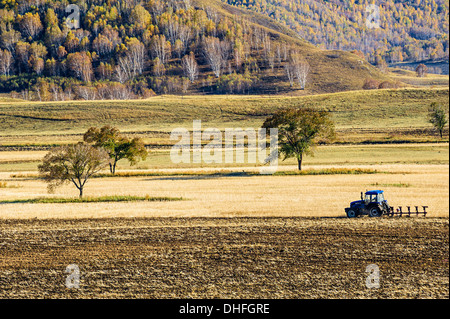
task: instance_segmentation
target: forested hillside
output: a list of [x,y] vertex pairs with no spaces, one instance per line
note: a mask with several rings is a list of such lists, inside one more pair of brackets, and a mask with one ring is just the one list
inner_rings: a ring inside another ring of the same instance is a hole
[[114,99],[126,99],[148,97],[157,94],[199,94],[216,93],[239,94],[316,93],[360,89],[368,78],[387,80],[385,76],[367,62],[361,54],[321,50],[298,37],[293,32],[265,16],[216,1],[170,0],[0,0],[0,92],[11,92],[14,97],[31,100]]
[[[292,29],[304,39],[325,49],[349,50],[357,50],[362,51],[371,63],[376,63],[380,58],[389,63],[396,63],[404,61],[415,61],[449,59],[449,0],[392,0],[380,1],[358,0],[222,0],[228,3],[267,15]],[[366,26],[366,20],[371,14],[379,23],[379,28]],[[369,4],[374,4],[379,10],[379,20],[369,8]]]

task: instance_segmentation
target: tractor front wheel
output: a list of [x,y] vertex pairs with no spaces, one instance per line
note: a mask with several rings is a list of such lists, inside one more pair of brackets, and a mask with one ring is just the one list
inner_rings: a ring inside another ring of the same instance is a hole
[[382,214],[379,208],[377,207],[372,207],[369,211],[369,217],[381,217],[382,215]]
[[355,210],[351,209],[347,211],[347,217],[350,218],[356,218],[357,216],[357,214]]

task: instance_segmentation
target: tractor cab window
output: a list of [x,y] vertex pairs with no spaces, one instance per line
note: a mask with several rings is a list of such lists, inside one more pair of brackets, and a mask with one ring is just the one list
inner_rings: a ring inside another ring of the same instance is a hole
[[378,194],[366,194],[365,198],[365,202],[367,203],[376,202],[382,202],[384,199],[384,197],[382,193]]
[[366,194],[365,197],[365,202],[368,203],[372,202],[376,200],[376,194],[375,196],[373,195]]

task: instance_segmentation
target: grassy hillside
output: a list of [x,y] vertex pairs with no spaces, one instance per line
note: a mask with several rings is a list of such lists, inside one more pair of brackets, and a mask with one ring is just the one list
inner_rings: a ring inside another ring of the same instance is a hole
[[338,50],[322,50],[303,39],[291,29],[263,14],[240,7],[232,6],[217,0],[197,0],[199,7],[208,6],[227,17],[239,17],[247,20],[257,27],[261,27],[269,34],[271,38],[282,43],[288,43],[295,46],[298,51],[305,57],[311,67],[307,88],[305,91],[290,88],[287,82],[282,65],[273,73],[267,72],[257,90],[263,94],[272,94],[281,93],[295,95],[301,95],[327,93],[361,89],[366,79],[375,79],[379,81],[386,81],[392,80],[389,75],[383,74],[376,68],[359,56],[352,53]]
[[426,113],[431,102],[438,102],[448,107],[448,88],[442,89],[407,89],[362,91],[335,93],[301,97],[275,96],[191,96],[187,97],[169,96],[156,97],[145,100],[121,101],[98,101],[94,103],[87,101],[57,102],[11,102],[7,100],[0,103],[0,145],[10,145],[27,143],[36,144],[50,144],[79,139],[78,134],[82,134],[91,126],[113,125],[125,132],[133,132],[144,133],[149,142],[168,142],[168,134],[173,128],[184,127],[191,129],[193,120],[201,119],[204,127],[216,127],[222,129],[228,127],[260,127],[267,116],[279,108],[290,107],[307,106],[330,111],[336,123],[340,141],[393,140],[411,139],[416,140],[435,138],[431,124],[427,123]]
[[[389,80],[393,80],[390,76],[382,73],[376,68],[359,56],[352,53],[338,50],[323,50],[305,40],[289,28],[265,15],[242,8],[232,6],[222,3],[211,1],[206,1],[209,6],[213,5],[225,14],[230,14],[244,17],[257,25],[262,26],[268,31],[272,38],[278,39],[295,45],[311,66],[312,71],[310,75],[308,89],[304,92],[298,91],[294,94],[301,95],[316,93],[327,93],[361,89],[366,79],[376,79],[380,81]],[[277,74],[277,79],[269,84],[277,86],[276,80],[281,80],[285,77],[282,69]],[[284,93],[289,92],[286,82],[284,88]],[[282,91],[283,85],[277,90]],[[200,1],[200,3],[204,3],[205,1]]]
[[[448,56],[449,4],[448,0],[433,0],[411,1],[389,0],[379,2],[354,0],[221,0],[227,3],[254,11],[271,18],[289,28],[307,41],[326,49],[359,50],[363,52],[367,59],[374,62],[378,59],[382,59],[389,63],[396,63],[404,61],[415,62],[430,59],[434,61],[441,59],[446,60],[448,73]],[[366,25],[369,16],[368,8],[378,27],[370,28]],[[376,15],[375,8],[379,14],[379,19]],[[372,10],[370,4],[376,6]]]
[[[136,1],[141,5],[117,10],[117,1],[94,0],[86,5],[86,12],[79,29],[68,29],[64,22],[64,2],[56,0],[44,0],[36,6],[22,5],[20,10],[9,4],[0,4],[2,27],[0,27],[0,38],[15,40],[10,43],[0,40],[1,61],[11,61],[11,66],[0,73],[0,92],[15,92],[14,96],[39,101],[114,99],[126,99],[151,96],[155,92],[159,94],[221,94],[225,93],[279,94],[303,95],[361,89],[365,80],[371,78],[381,81],[389,80],[388,76],[381,73],[359,56],[347,52],[321,50],[303,40],[293,31],[267,16],[223,3],[219,0],[196,0],[189,8],[181,1]],[[285,73],[285,68],[292,50],[300,54],[309,64],[311,69],[305,90],[300,90],[298,86],[291,87]],[[225,53],[220,72],[214,72],[212,64],[207,58],[205,40],[215,38],[222,43],[221,53]],[[198,66],[198,77],[189,82],[183,68],[182,59],[192,51]],[[36,34],[26,36],[23,25],[34,22],[38,26]],[[158,43],[166,43],[162,55],[156,48]],[[80,73],[80,65],[86,66]]]

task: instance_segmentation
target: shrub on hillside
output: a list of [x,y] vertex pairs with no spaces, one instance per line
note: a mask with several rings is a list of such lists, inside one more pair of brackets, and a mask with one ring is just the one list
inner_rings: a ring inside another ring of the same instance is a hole
[[234,73],[226,75],[222,75],[218,80],[217,85],[218,90],[223,93],[233,94],[234,93],[242,94],[249,93],[256,81],[256,77],[252,76],[249,72],[245,72],[245,74],[240,74]]
[[399,88],[399,84],[398,82],[386,81],[382,81],[384,82],[380,83],[378,88],[381,89],[395,89]]
[[364,83],[362,88],[365,90],[378,89],[380,85],[380,82],[374,79],[366,79]]

